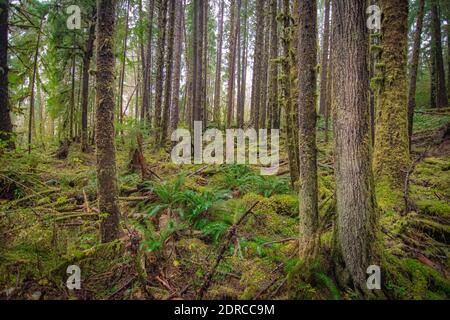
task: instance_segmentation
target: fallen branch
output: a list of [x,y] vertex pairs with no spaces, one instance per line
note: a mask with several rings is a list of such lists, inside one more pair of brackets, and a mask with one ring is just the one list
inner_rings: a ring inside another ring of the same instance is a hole
[[204,166],[197,170],[187,175],[187,177],[191,177],[196,175],[202,172],[209,167],[208,166],[207,164],[206,166]]
[[283,239],[274,241],[267,242],[262,244],[262,246],[266,246],[274,244],[283,243],[293,241],[298,241],[298,238],[285,238],[287,239]]
[[198,292],[198,299],[201,300],[206,292],[209,288],[211,284],[213,276],[215,275],[217,268],[224,257],[224,255],[233,237],[236,233],[237,228],[252,211],[259,203],[261,201],[257,201],[237,220],[229,230],[223,243],[219,251],[219,253],[213,266],[206,276],[205,275],[204,281]]

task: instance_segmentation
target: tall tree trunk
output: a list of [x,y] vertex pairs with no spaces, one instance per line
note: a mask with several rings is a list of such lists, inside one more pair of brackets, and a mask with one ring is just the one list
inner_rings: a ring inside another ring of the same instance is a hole
[[72,59],[71,80],[71,94],[70,101],[69,122],[69,136],[70,140],[73,140],[74,136],[74,125],[75,103],[75,89],[76,83],[75,79],[76,67],[76,34],[74,31],[73,35],[72,46]]
[[230,9],[230,26],[229,49],[229,55],[228,64],[229,75],[227,97],[227,127],[230,128],[232,127],[234,116],[234,96],[235,90],[236,62],[237,34],[238,30],[237,26],[239,22],[239,18],[236,12],[241,10],[236,7],[240,6],[241,0],[237,0],[238,4],[236,5],[236,0],[231,0]]
[[447,79],[448,77],[447,83],[448,99],[450,99],[450,8],[447,8],[447,67]]
[[251,113],[253,126],[257,130],[260,128],[259,123],[261,104],[261,76],[262,60],[262,56],[264,41],[264,1],[256,1],[256,31],[254,51],[253,79],[252,87],[251,102]]
[[[239,20],[237,24],[237,28],[236,33],[237,37],[236,42],[237,40],[237,55],[236,59],[237,63],[236,75],[236,92],[235,105],[236,117],[232,116],[235,118],[237,123],[239,97],[240,97],[241,93],[241,80],[242,76],[241,69],[242,59],[241,61],[242,52],[242,48],[241,27],[241,23],[240,19],[242,14],[241,12],[242,0],[240,0],[240,6],[238,10],[238,14]],[[234,109],[233,112],[234,114]]]
[[269,101],[268,106],[270,114],[269,121],[269,128],[278,129],[280,123],[279,119],[278,82],[278,46],[279,42],[278,37],[277,12],[278,8],[278,0],[270,0],[270,31],[271,37],[270,42],[269,81]]
[[249,33],[248,22],[248,0],[243,0],[245,1],[244,10],[245,14],[244,21],[244,25],[242,33],[243,43],[242,63],[241,68],[242,66],[241,77],[241,85],[240,96],[238,97],[237,118],[237,124],[238,128],[244,128],[245,107],[245,103],[247,91],[247,75],[248,53],[248,37]]
[[86,45],[83,58],[82,85],[82,97],[81,132],[82,130],[81,137],[82,152],[86,152],[89,150],[88,143],[88,115],[89,93],[89,79],[90,77],[89,72],[90,64],[93,53],[93,49],[95,37],[96,19],[96,10],[92,14],[92,20],[90,24],[88,39]]
[[347,269],[357,290],[361,292],[366,290],[366,269],[372,264],[380,264],[373,260],[376,224],[377,223],[375,205],[373,180],[371,170],[371,160],[369,138],[370,134],[369,121],[369,85],[368,62],[369,43],[365,17],[366,5],[366,0],[334,0],[333,7],[339,14],[333,14],[333,33],[335,49],[333,53],[333,91],[335,145],[336,190],[338,219],[337,236],[339,244],[339,248]]
[[329,106],[327,105],[328,97],[328,83],[327,85],[328,79],[327,80],[328,72],[329,49],[330,27],[330,6],[331,0],[325,0],[325,9],[323,43],[322,48],[321,71],[320,88],[320,92],[319,113],[324,116],[327,111],[326,110]]
[[447,94],[446,90],[445,75],[443,59],[442,41],[441,34],[441,23],[438,5],[438,0],[432,0],[431,3],[432,34],[432,39],[435,57],[436,77],[436,104],[437,108],[446,108],[448,104]]
[[262,55],[261,74],[261,95],[260,114],[260,119],[259,123],[261,128],[267,128],[268,108],[267,94],[268,92],[268,79],[269,51],[270,43],[269,45],[270,35],[270,14],[269,2],[266,1],[264,11],[265,18],[264,33],[264,42]]
[[208,34],[209,0],[204,0],[203,13],[203,44],[202,59],[203,69],[201,91],[201,105],[203,106],[202,111],[202,115],[203,127],[206,128],[208,119],[207,96],[208,69]]
[[299,8],[298,42],[299,94],[298,98],[299,104],[299,112],[300,178],[300,251],[301,256],[309,254],[306,250],[314,248],[314,240],[318,225],[318,193],[317,170],[316,129],[316,75],[317,53],[317,4],[315,0],[309,0],[307,1],[300,1]]
[[222,74],[221,76],[222,63],[223,31],[223,27],[224,9],[225,1],[221,0],[220,4],[219,15],[217,42],[216,68],[215,75],[215,82],[214,99],[213,116],[213,120],[216,124],[220,125],[220,121],[221,113],[220,115],[221,95],[221,80]]
[[173,60],[174,54],[174,42],[176,9],[175,1],[170,1],[169,10],[169,19],[168,30],[166,66],[165,87],[164,107],[163,112],[161,124],[161,129],[159,139],[159,145],[162,146],[166,143],[170,113],[172,97]]
[[414,114],[416,103],[416,95],[417,77],[420,54],[421,40],[423,25],[424,14],[425,0],[420,0],[419,7],[417,15],[416,28],[414,36],[413,50],[412,57],[410,73],[410,78],[408,98],[408,125],[409,147],[411,151],[411,142],[413,131],[413,124]]
[[404,182],[410,161],[408,131],[407,80],[407,36],[408,0],[381,0],[383,14],[382,29],[382,59],[385,69],[380,104],[376,111],[376,133],[374,157],[374,169],[379,185],[387,184],[397,196],[402,192]]
[[[123,106],[123,98],[125,78],[126,74],[125,75],[126,60],[128,40],[129,26],[129,16],[130,4],[130,0],[127,0],[125,26],[124,48],[123,50],[122,63],[120,75],[119,98],[119,121],[121,125],[123,122],[124,113]],[[123,138],[123,131],[121,131],[122,140]]]
[[116,162],[114,138],[114,111],[115,107],[114,90],[114,62],[115,14],[116,0],[97,0],[97,9],[97,69],[96,122],[97,166],[97,184],[99,209],[101,213],[107,215],[102,220],[100,229],[102,242],[105,243],[118,239],[120,235],[119,217],[120,215],[118,203],[118,191],[116,171]]
[[38,30],[37,29],[38,34],[34,56],[33,69],[30,86],[30,102],[28,124],[28,153],[31,153],[32,134],[33,128],[34,116],[35,94],[35,84],[37,75],[39,51],[41,43],[42,29],[43,24],[45,19],[45,15],[41,19],[40,24]]
[[245,3],[244,8],[244,14],[245,14],[243,30],[242,29],[243,48],[241,68],[242,68],[241,74],[240,95],[238,96],[237,115],[237,128],[243,128],[244,126],[245,107],[246,95],[247,68],[248,60],[248,39],[249,35],[248,24],[248,4],[249,0],[244,0]]
[[176,130],[179,122],[180,102],[180,89],[181,67],[182,43],[182,16],[184,13],[183,3],[181,1],[177,1],[176,6],[175,38],[174,61],[173,91],[172,104],[170,115],[170,129],[171,127],[170,133]]
[[[155,132],[159,132],[161,125],[161,113],[162,109],[163,89],[164,63],[165,50],[167,17],[167,8],[168,0],[157,0],[158,6],[158,39],[157,43],[156,64],[156,73],[155,96],[154,126]],[[158,141],[159,137],[155,139]]]
[[283,98],[285,111],[286,125],[286,145],[289,161],[290,175],[293,188],[299,179],[298,155],[295,151],[298,146],[296,146],[297,140],[295,135],[299,132],[296,130],[297,124],[297,114],[295,113],[292,98],[292,85],[291,81],[292,63],[292,41],[290,1],[288,0],[283,0],[283,34],[282,38],[283,56],[282,65],[283,71],[282,84]]
[[142,106],[140,118],[141,118],[141,123],[147,123],[150,127],[152,122],[151,104],[152,82],[152,50],[153,28],[154,11],[155,4],[155,0],[148,0],[148,12],[146,50],[144,47],[143,38],[141,45],[141,56],[143,79],[143,88],[141,96],[142,98]]
[[435,108],[437,107],[437,82],[436,63],[436,59],[435,48],[433,44],[431,44],[430,57],[429,57],[430,79],[430,108],[434,109]]
[[13,128],[11,119],[9,103],[8,68],[8,27],[9,5],[9,0],[7,1],[0,1],[0,141],[5,142],[9,149],[14,149],[15,145],[12,139]]
[[203,113],[202,97],[203,63],[202,65],[203,49],[204,16],[203,12],[204,10],[205,0],[194,0],[193,19],[193,40],[192,44],[193,48],[193,57],[192,92],[192,119],[191,128],[194,128],[193,122],[198,121],[202,121],[202,111]]

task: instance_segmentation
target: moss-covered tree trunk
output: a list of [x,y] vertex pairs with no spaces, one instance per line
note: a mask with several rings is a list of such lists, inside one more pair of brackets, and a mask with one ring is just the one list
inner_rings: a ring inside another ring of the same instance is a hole
[[173,59],[174,55],[174,39],[176,23],[175,19],[176,15],[176,8],[175,1],[170,1],[169,6],[169,22],[167,26],[168,28],[167,48],[166,63],[165,87],[164,90],[164,105],[161,123],[161,126],[158,138],[160,147],[164,145],[167,139],[168,126],[169,122],[170,113],[172,97],[172,89],[173,69],[174,63]]
[[220,3],[218,26],[217,43],[216,65],[215,76],[214,103],[213,110],[213,120],[216,124],[220,124],[220,118],[221,116],[220,111],[221,99],[221,95],[222,63],[223,31],[223,27],[224,9],[225,1],[223,0]]
[[[238,29],[238,24],[240,20],[237,14],[237,5],[235,0],[231,0],[230,5],[230,26],[229,47],[228,68],[228,72],[229,80],[228,78],[227,97],[227,128],[231,128],[234,118],[234,104],[236,76],[236,57]],[[240,1],[241,0],[237,0],[239,3],[238,5],[240,6]]]
[[314,239],[318,226],[318,193],[317,170],[316,129],[316,99],[317,33],[317,4],[315,0],[309,0],[299,2],[298,37],[298,67],[299,73],[298,77],[299,89],[298,102],[299,100],[299,126],[300,190],[300,254],[302,255],[304,251]]
[[86,153],[89,149],[88,138],[88,115],[89,93],[89,82],[90,78],[89,71],[91,60],[93,53],[93,48],[95,39],[96,17],[96,13],[95,10],[92,14],[92,18],[89,29],[89,33],[84,52],[83,59],[82,84],[81,123],[81,141],[82,151]]
[[5,142],[8,147],[12,149],[15,147],[11,139],[11,136],[13,131],[9,105],[8,67],[8,27],[9,5],[9,0],[0,0],[0,142]]
[[244,17],[241,40],[243,44],[242,45],[243,49],[242,50],[241,75],[241,80],[239,94],[237,98],[238,99],[237,106],[237,128],[243,128],[244,124],[245,109],[246,93],[247,69],[248,59],[248,39],[249,35],[248,24],[248,10],[249,0],[244,0]]
[[299,178],[298,155],[296,152],[298,139],[296,139],[297,133],[298,133],[296,124],[297,118],[294,108],[292,93],[292,81],[291,77],[292,67],[292,57],[293,53],[292,48],[292,33],[291,28],[292,26],[291,19],[290,0],[283,0],[283,31],[282,38],[283,58],[282,63],[283,75],[281,80],[283,96],[283,103],[285,111],[286,131],[286,147],[288,155],[291,181],[293,187]]
[[417,79],[418,67],[420,55],[421,40],[422,36],[424,14],[425,0],[420,0],[419,5],[417,16],[416,25],[416,29],[414,34],[413,53],[411,62],[410,75],[410,79],[408,97],[408,125],[409,145],[411,151],[411,141],[413,130],[413,125],[414,113],[416,105],[415,94],[416,96]]
[[[158,8],[158,36],[156,52],[156,68],[155,91],[155,99],[154,122],[153,126],[156,132],[159,132],[161,125],[161,119],[163,96],[163,89],[164,67],[165,45],[166,41],[167,9],[167,4],[168,0],[158,0],[156,1]],[[158,142],[158,137],[156,139]]]
[[193,0],[193,42],[192,40],[193,53],[192,60],[193,58],[192,83],[191,90],[192,107],[191,128],[194,128],[193,122],[198,121],[202,121],[203,112],[202,97],[202,88],[204,67],[202,62],[203,52],[203,44],[204,36],[203,38],[204,26],[204,7],[205,5],[204,0]]
[[334,48],[332,61],[333,65],[333,90],[335,154],[337,213],[337,236],[342,256],[357,290],[364,291],[366,283],[366,269],[372,264],[378,264],[372,260],[376,226],[376,216],[373,180],[371,166],[369,115],[369,104],[368,31],[365,18],[366,0],[338,0],[333,2],[333,8],[338,14],[333,14],[333,42]]
[[433,52],[435,56],[435,63],[436,71],[435,75],[436,87],[436,104],[437,108],[446,108],[448,103],[447,96],[446,87],[446,83],[443,59],[442,43],[441,30],[441,22],[438,5],[438,0],[431,0],[431,9],[432,31],[432,40]]
[[410,160],[409,150],[408,127],[407,82],[407,36],[408,0],[381,0],[383,14],[382,29],[382,62],[384,66],[384,74],[380,104],[376,111],[376,132],[374,158],[374,168],[377,180],[377,184],[386,186],[398,196],[402,191],[403,186]]
[[257,131],[259,128],[260,109],[261,101],[261,76],[262,56],[264,41],[264,1],[256,1],[256,30],[254,50],[253,78],[252,82],[251,105],[251,110],[252,124]]
[[278,27],[277,23],[278,5],[277,0],[270,0],[270,46],[269,69],[269,93],[268,110],[270,115],[268,122],[269,128],[279,129],[280,124],[279,117],[278,84],[278,46],[279,42],[278,37]]
[[174,65],[173,88],[173,92],[171,109],[170,116],[170,134],[175,130],[176,130],[179,122],[180,102],[180,91],[181,69],[182,42],[182,16],[184,13],[184,9],[182,1],[176,1],[175,37],[174,42],[175,46],[174,51]]
[[119,222],[118,190],[116,172],[116,163],[114,137],[114,67],[115,61],[114,52],[115,30],[115,16],[116,0],[97,0],[97,68],[96,66],[97,73],[96,82],[97,86],[96,107],[96,133],[97,155],[97,182],[99,211],[106,216],[102,217],[101,226],[101,239],[104,243],[112,241],[119,238],[120,231]]

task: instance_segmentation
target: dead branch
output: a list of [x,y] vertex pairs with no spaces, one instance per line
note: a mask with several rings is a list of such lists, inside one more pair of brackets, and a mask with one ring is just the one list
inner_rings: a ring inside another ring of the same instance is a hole
[[256,201],[233,225],[229,230],[219,251],[219,253],[211,269],[207,274],[204,279],[204,281],[198,293],[198,299],[201,300],[211,285],[212,279],[216,272],[216,270],[224,256],[225,253],[232,239],[236,233],[237,228],[252,211],[259,203],[261,201]]

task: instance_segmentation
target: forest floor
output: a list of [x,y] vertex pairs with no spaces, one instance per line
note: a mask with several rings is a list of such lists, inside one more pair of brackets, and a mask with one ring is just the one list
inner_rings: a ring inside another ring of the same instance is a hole
[[[282,159],[279,177],[262,177],[255,166],[217,166],[173,165],[166,151],[155,152],[150,145],[144,146],[144,155],[149,168],[155,175],[143,181],[140,171],[133,172],[129,165],[133,146],[122,146],[119,141],[117,154],[123,234],[120,240],[107,245],[99,243],[98,230],[102,215],[96,207],[95,154],[82,154],[78,143],[71,144],[67,159],[59,160],[55,157],[56,147],[36,150],[29,155],[23,152],[5,153],[0,160],[0,299],[147,299],[151,296],[157,299],[198,299],[201,286],[207,299],[354,299],[358,297],[348,284],[337,278],[333,262],[333,222],[335,210],[333,158],[330,145],[319,142],[319,165],[321,249],[318,258],[310,265],[311,281],[307,283],[292,281],[297,265],[298,195],[290,186],[287,161]],[[393,195],[377,189],[382,231],[379,236],[383,253],[381,264],[384,296],[389,299],[450,299],[450,145],[449,118],[422,115],[418,118],[413,143],[414,162],[409,172],[404,195]],[[81,290],[68,290],[66,284],[68,265],[78,265],[81,270]],[[400,210],[407,203],[408,211]]]

